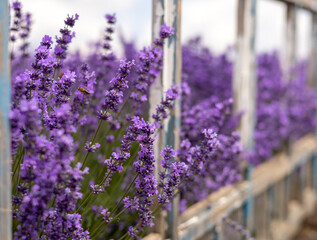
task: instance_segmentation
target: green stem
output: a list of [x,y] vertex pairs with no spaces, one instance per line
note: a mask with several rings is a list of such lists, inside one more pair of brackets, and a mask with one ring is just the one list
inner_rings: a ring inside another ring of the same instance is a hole
[[119,217],[121,216],[121,214],[125,212],[128,208],[127,206],[126,208],[125,208],[119,212],[116,216],[113,217],[112,221],[107,224],[107,225],[114,221],[115,220]]
[[[124,195],[122,196],[120,200],[116,205],[112,211],[110,213],[108,217],[109,219],[113,214],[118,208],[123,200],[127,195],[129,191],[133,184],[136,180],[139,175],[138,173],[134,178],[133,180],[125,191]],[[92,238],[99,234],[99,230],[100,230],[104,223],[105,222],[101,222],[94,232],[92,234]],[[112,222],[116,219],[124,212],[129,208],[126,207],[117,214],[111,221],[106,224],[106,226]]]
[[18,168],[19,168],[21,161],[22,160],[24,155],[24,151],[22,147],[21,147],[19,151],[18,155],[15,160],[14,163],[14,169],[12,177],[12,182],[14,178]]
[[[91,236],[92,236],[92,240],[95,237],[97,237],[101,228],[104,224],[105,223],[103,220],[98,226],[94,232],[93,232]],[[123,213],[129,208],[127,207],[125,208],[119,213],[114,217],[113,218],[112,220],[107,223],[106,222],[106,227],[108,225],[118,218]]]
[[[91,142],[92,142],[93,145],[95,142],[96,137],[101,127],[103,121],[101,120],[100,119],[98,125],[97,129],[94,134],[93,138]],[[82,167],[83,170],[86,164],[87,159],[90,152],[87,151],[86,155],[85,156],[83,161],[81,162],[83,162]]]
[[91,197],[93,194],[93,192],[91,191],[88,196],[88,197],[84,199],[84,200],[81,204],[75,211],[75,213],[79,213],[78,212],[84,205]]
[[115,211],[116,211],[123,200],[127,195],[130,189],[136,180],[139,175],[138,173],[134,178],[133,180],[125,191],[123,196],[121,197],[120,201],[119,201],[111,212],[109,216],[109,219]]
[[[78,212],[81,208],[82,207],[83,207],[86,202],[89,201],[93,194],[93,192],[91,191],[88,196],[88,197],[84,199],[79,208],[77,208],[75,212],[78,213]],[[102,185],[109,176],[110,175],[110,171],[105,178],[104,178],[102,182],[97,185],[100,187]],[[95,197],[92,203],[95,201],[97,196],[95,194]]]
[[[152,214],[155,216],[156,216],[156,215],[164,204],[159,204],[155,209]],[[126,239],[130,239],[130,236],[128,236],[128,232],[122,236],[119,240],[122,240],[126,238],[127,236],[128,238]],[[134,228],[135,229],[139,228],[138,227],[141,223],[140,221]],[[174,196],[178,194],[179,194],[179,189],[177,189],[177,190],[174,194]],[[182,180],[177,186],[176,188],[184,181]]]

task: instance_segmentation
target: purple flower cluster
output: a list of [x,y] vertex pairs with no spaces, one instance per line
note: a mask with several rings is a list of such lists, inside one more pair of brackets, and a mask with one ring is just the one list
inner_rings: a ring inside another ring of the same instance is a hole
[[21,59],[21,60],[27,58],[28,56],[27,47],[28,49],[29,44],[27,40],[29,36],[31,29],[32,22],[30,13],[24,13],[22,10],[22,6],[21,2],[17,1],[13,1],[11,8],[13,11],[13,15],[12,24],[10,28],[10,39],[12,47],[11,55],[11,59],[14,63],[15,64],[16,63],[15,58],[20,56],[15,56],[14,47],[14,46],[18,44],[18,48],[21,53],[20,55]]
[[255,140],[255,144],[254,151],[250,154],[249,159],[251,163],[256,165],[268,159],[272,156],[274,150],[278,150],[282,147],[283,141],[285,141],[287,137],[287,129],[289,124],[289,120],[285,106],[285,93],[287,89],[282,78],[282,72],[277,55],[264,54],[258,57],[258,66],[257,75],[258,79],[257,110],[257,116],[256,128],[254,136]]
[[[21,65],[15,64],[12,76],[12,110],[10,116],[12,128],[12,152],[14,160],[13,174],[14,184],[13,210],[15,239],[89,239],[89,233],[85,230],[87,222],[82,218],[87,204],[92,204],[91,193],[98,197],[105,193],[105,187],[111,188],[110,181],[129,167],[133,167],[135,176],[132,187],[122,199],[122,206],[105,208],[101,206],[95,209],[97,218],[101,217],[105,223],[112,224],[114,211],[119,207],[137,213],[140,225],[133,231],[138,234],[144,227],[153,225],[153,215],[151,207],[158,193],[157,180],[154,176],[155,162],[153,148],[156,126],[139,117],[146,109],[142,107],[138,108],[139,114],[131,115],[130,121],[125,123],[125,134],[115,133],[122,126],[120,114],[124,99],[129,100],[127,89],[130,85],[133,93],[139,92],[142,104],[146,100],[150,85],[158,75],[163,65],[163,41],[172,34],[172,29],[164,25],[161,29],[160,39],[155,41],[154,46],[143,50],[139,53],[137,69],[133,73],[137,80],[129,84],[129,74],[133,71],[134,61],[123,60],[119,63],[115,62],[114,55],[106,53],[102,59],[107,68],[103,68],[98,52],[88,56],[86,64],[79,54],[67,56],[67,49],[75,33],[70,30],[78,19],[78,14],[66,17],[65,26],[61,31],[55,45],[51,37],[44,36],[40,45],[35,51],[34,59],[29,58],[26,62],[30,70],[21,71]],[[178,89],[174,86],[163,99],[156,115],[156,124],[161,124],[162,120],[168,116],[167,109],[172,109],[174,100],[178,97]],[[164,192],[170,198],[177,187],[181,173],[177,164],[166,165],[169,175]],[[99,136],[96,131],[92,142],[86,141],[93,132],[93,125],[97,118],[107,120],[109,130],[113,132],[105,136],[106,141],[95,140],[105,131],[102,127]],[[115,20],[115,15],[105,15],[109,25],[101,47],[109,52]],[[102,181],[98,180],[95,165],[95,158],[106,153],[105,149],[112,151],[111,157],[106,160],[98,176],[103,175]],[[79,156],[83,147],[86,151],[89,166],[93,170],[88,174],[88,168],[83,167]],[[21,18],[21,5],[17,3],[13,5],[17,18]],[[127,166],[125,161],[131,157],[131,149],[135,159]],[[120,150],[113,148],[119,141],[121,146]],[[92,234],[98,233],[98,227],[94,227]],[[101,109],[96,118],[95,111]],[[16,27],[22,24],[16,20]],[[139,150],[133,149],[136,143]],[[86,188],[88,181],[91,188]],[[109,81],[110,75],[115,76]],[[21,61],[22,57],[15,60]]]
[[308,64],[305,60],[296,66],[293,70],[295,77],[287,85],[286,101],[287,109],[287,113],[289,120],[289,126],[287,130],[288,134],[288,138],[291,140],[295,140],[315,130],[317,126],[317,121],[313,113],[317,112],[317,104],[316,95],[313,88],[308,87]]
[[61,36],[57,37],[56,38],[56,42],[57,44],[54,49],[54,53],[57,59],[57,61],[54,67],[58,70],[62,68],[63,64],[63,60],[67,58],[66,57],[68,46],[71,42],[73,37],[75,37],[75,32],[73,32],[68,28],[73,28],[75,24],[76,20],[78,20],[79,16],[78,14],[75,14],[75,16],[68,16],[64,22],[66,26],[62,29],[60,29]]
[[[178,156],[182,162],[189,164],[193,157],[199,160],[200,165],[196,166],[188,172],[193,171],[196,175],[191,177],[191,184],[185,185],[182,191],[181,211],[186,210],[186,205],[194,203],[204,198],[221,187],[230,184],[234,183],[241,178],[240,171],[240,156],[242,149],[239,136],[234,132],[239,122],[239,115],[232,114],[232,64],[229,60],[228,54],[224,54],[220,56],[214,56],[208,49],[201,46],[200,39],[198,38],[191,41],[183,47],[182,103],[181,138],[181,147],[178,152]],[[200,155],[201,147],[196,147],[202,145],[206,137],[204,133],[204,129],[212,129],[217,135],[217,144],[214,148],[212,153],[207,154],[202,160]]]
[[162,166],[164,170],[159,173],[160,180],[159,181],[158,186],[161,190],[162,189],[158,197],[158,201],[160,204],[164,204],[169,203],[172,198],[174,197],[175,191],[177,189],[181,182],[183,176],[186,175],[187,169],[188,171],[188,166],[183,162],[175,161],[174,159],[176,156],[176,152],[171,147],[167,147],[162,151],[161,155],[163,158],[161,162],[161,166]]
[[155,121],[155,126],[162,129],[163,127],[162,121],[168,117],[167,109],[172,109],[174,101],[179,97],[179,90],[177,86],[175,85],[173,85],[166,93],[165,99],[162,99],[160,103],[157,107],[156,109],[156,113],[153,114],[152,117]]
[[118,72],[116,76],[110,81],[111,87],[105,93],[105,100],[103,105],[103,109],[97,114],[100,119],[107,120],[107,114],[110,110],[114,112],[120,111],[119,110],[119,106],[123,101],[123,93],[124,89],[128,88],[128,82],[126,78],[130,72],[133,65],[134,65],[134,61],[127,62],[126,60],[122,60],[120,63],[120,67]]
[[86,116],[88,112],[87,106],[88,107],[89,107],[92,96],[94,94],[95,90],[96,79],[95,76],[95,72],[90,72],[88,66],[85,62],[81,67],[79,71],[79,78],[77,78],[78,86],[77,91],[74,92],[74,97],[73,102],[71,106],[72,109],[71,109],[75,119],[77,120],[74,124],[78,124],[83,125],[85,124],[87,120]]
[[182,46],[182,81],[188,84],[191,91],[190,101],[188,102],[189,106],[197,104],[202,100],[213,97],[217,101],[222,101],[233,97],[232,90],[232,83],[233,65],[230,56],[230,51],[226,51],[225,53],[218,55],[213,54],[208,48],[202,45],[201,38],[197,37]]
[[112,36],[114,32],[114,28],[113,26],[116,22],[116,18],[115,14],[106,14],[105,18],[106,18],[108,25],[106,29],[105,30],[104,41],[102,45],[102,47],[104,50],[105,54],[103,56],[102,54],[102,59],[104,62],[108,62],[114,60],[115,57],[113,53],[111,53],[111,46],[110,44],[112,40]]
[[164,40],[170,37],[174,33],[174,29],[164,24],[161,26],[160,33],[160,38],[153,41],[154,46],[149,47],[142,50],[138,55],[139,62],[137,65],[137,71],[138,77],[133,83],[135,90],[131,93],[130,98],[133,102],[132,108],[137,108],[136,114],[140,115],[142,104],[146,102],[148,98],[149,90],[150,87],[153,83],[159,74],[163,67],[163,50]]
[[[192,40],[183,47],[183,59],[182,86],[172,86],[165,94],[152,116],[148,116],[148,99],[149,89],[163,68],[163,44],[174,32],[173,28],[164,24],[160,29],[159,38],[153,41],[153,45],[137,52],[133,44],[123,41],[126,58],[120,62],[111,50],[111,43],[114,33],[115,15],[106,15],[107,25],[103,39],[93,45],[89,54],[85,57],[79,53],[67,54],[67,49],[75,34],[72,30],[78,18],[77,14],[66,17],[65,25],[54,43],[51,37],[45,35],[32,58],[27,56],[27,41],[31,24],[30,15],[23,15],[20,2],[15,1],[12,6],[14,15],[11,32],[12,45],[19,38],[25,43],[20,50],[24,53],[15,56],[12,67],[12,101],[10,117],[11,123],[13,164],[12,168],[13,196],[13,230],[15,239],[118,239],[122,237],[138,238],[145,228],[153,225],[154,215],[160,207],[167,207],[175,194],[181,194],[182,210],[223,186],[234,183],[240,179],[240,161],[242,150],[239,136],[235,131],[241,115],[232,113],[232,64],[230,60],[230,52],[217,56],[201,45],[199,38]],[[316,128],[316,120],[311,112],[317,111],[316,98],[313,92],[306,87],[306,63],[295,67],[292,74],[294,80],[287,83],[282,81],[282,76],[276,55],[263,55],[258,57],[258,105],[255,138],[256,144],[255,151],[249,154],[250,163],[256,164],[265,161],[289,139],[296,139]],[[156,161],[153,147],[156,137],[179,95],[181,95],[181,147],[177,150],[166,145],[161,154],[161,170],[155,179]]]
[[153,144],[156,138],[154,135],[155,131],[155,126],[137,117],[132,120],[136,131],[137,135],[136,139],[139,144],[141,150],[138,152],[138,156],[136,160],[133,164],[137,177],[135,183],[135,194],[139,199],[139,203],[138,213],[141,223],[139,227],[139,230],[144,228],[146,226],[153,226],[152,215],[152,211],[150,208],[153,204],[153,199],[154,195],[158,193],[157,188],[157,181],[154,175],[155,163],[153,147]]
[[282,76],[282,72],[278,57],[276,53],[272,54],[263,54],[258,57],[258,69],[257,73],[258,77],[257,112],[257,121],[255,133],[255,145],[254,150],[248,156],[250,162],[255,165],[267,160],[276,152],[278,151],[290,141],[295,140],[314,130],[317,126],[316,120],[313,113],[316,112],[317,107],[316,96],[313,91],[307,84],[307,63],[303,62],[294,67],[291,73],[292,79],[284,80]]
[[[13,154],[16,166],[21,165],[18,175],[14,174],[17,180],[17,190],[13,199],[14,209],[14,216],[18,223],[14,235],[15,239],[38,239],[45,236],[49,239],[88,239],[88,232],[81,227],[81,215],[73,213],[78,199],[82,197],[80,186],[84,175],[89,169],[80,170],[81,162],[71,166],[74,159],[74,143],[72,135],[76,130],[74,117],[71,111],[71,104],[72,87],[77,77],[75,73],[66,70],[62,76],[54,81],[54,68],[60,59],[49,52],[53,42],[50,37],[45,36],[40,45],[36,50],[35,57],[31,70],[27,70],[13,81],[12,95],[13,99],[10,117],[12,125]],[[73,27],[75,19],[68,17],[65,22],[68,26]],[[60,37],[60,46],[67,42],[63,42]],[[23,161],[19,160],[23,151]]]

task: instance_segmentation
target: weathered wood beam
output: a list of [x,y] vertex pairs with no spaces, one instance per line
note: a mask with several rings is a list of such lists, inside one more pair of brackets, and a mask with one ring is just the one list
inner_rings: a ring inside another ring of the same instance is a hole
[[[270,187],[275,186],[283,180],[287,176],[294,172],[297,167],[302,165],[310,160],[312,156],[317,153],[317,140],[312,134],[306,136],[293,144],[294,150],[290,156],[283,153],[277,155],[270,160],[260,165],[254,169],[253,175],[250,181],[244,181],[234,186],[230,186],[222,188],[218,191],[210,195],[205,199],[195,204],[189,208],[180,216],[179,235],[179,239],[198,239],[210,229],[222,222],[222,217],[228,215],[233,211],[240,208],[248,198],[250,186],[252,186],[251,194],[255,197],[266,192]],[[285,221],[291,221],[291,215]],[[302,203],[301,207],[306,207],[306,205]],[[271,229],[275,226],[271,222]],[[276,220],[279,222],[283,222],[284,220]],[[272,238],[276,240],[280,238]]]
[[2,0],[0,3],[0,239],[7,240],[12,239],[11,228],[11,174],[10,176],[11,169],[10,165],[11,161],[11,149],[10,144],[11,140],[10,135],[10,127],[8,117],[10,109],[10,77],[9,54],[8,50],[9,32],[9,12],[8,1]]

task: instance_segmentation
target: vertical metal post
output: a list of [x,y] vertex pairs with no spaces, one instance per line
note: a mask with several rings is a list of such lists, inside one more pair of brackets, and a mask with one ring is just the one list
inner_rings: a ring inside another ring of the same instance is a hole
[[290,79],[289,72],[291,66],[295,63],[297,54],[297,41],[296,34],[297,30],[296,17],[296,6],[293,4],[288,3],[287,5],[286,20],[286,31],[285,36],[284,63],[284,71],[286,78],[286,79]]
[[215,229],[214,234],[213,240],[219,240],[219,236],[217,235],[219,235],[217,229],[216,231]]
[[[175,30],[175,34],[169,39],[167,44],[164,45],[164,59],[163,82],[163,88],[165,92],[173,84],[181,85],[181,66],[182,62],[181,45],[181,0],[165,0],[165,21],[167,25],[173,26]],[[172,146],[176,149],[178,149],[180,145],[180,128],[181,118],[180,120],[181,107],[180,98],[175,103],[175,108],[167,122],[164,126],[166,144]],[[172,208],[169,212],[168,223],[168,237],[174,240],[178,240],[178,233],[177,229],[178,225],[179,205],[179,196],[176,196],[172,202]]]
[[[164,21],[164,0],[152,0],[152,42],[159,37],[160,28]],[[162,74],[160,74],[151,87],[150,91],[149,100],[150,107],[149,116],[155,113],[156,107],[160,102],[160,101],[163,96],[163,89]],[[157,137],[157,141],[154,142],[154,152],[156,163],[156,168],[155,175],[156,179],[159,179],[158,173],[162,170],[160,163],[160,153],[163,149],[164,143],[164,139],[163,130],[159,130]],[[157,215],[155,219],[155,224],[154,231],[158,233],[162,236],[164,236],[165,226],[164,224],[166,212],[161,210]]]
[[[256,24],[256,0],[238,0],[237,29],[237,40],[236,44],[237,52],[235,63],[233,84],[234,106],[235,111],[244,113],[241,119],[239,130],[242,142],[246,150],[251,150],[254,144],[253,140],[253,136],[255,125],[256,85],[256,73],[255,69],[256,65],[255,48]],[[251,185],[250,187],[250,194],[244,206],[245,223],[251,232],[253,228],[253,216],[252,212],[253,208],[253,200],[251,194]],[[252,167],[249,167],[247,171],[247,179],[252,179]]]
[[[312,185],[315,192],[317,192],[317,155],[315,154],[313,158],[313,185]],[[315,135],[317,135],[316,133]]]
[[[317,14],[315,13],[313,13],[312,20],[312,53],[314,57],[314,64],[313,68],[314,70],[314,77],[313,81],[315,89],[316,94],[317,92]],[[315,191],[317,192],[317,155],[314,155],[313,162],[313,186]],[[317,128],[315,131],[315,136],[317,136]],[[316,113],[315,112],[317,118],[317,111]]]
[[[181,84],[181,0],[153,0],[152,37],[154,38],[158,37],[160,26],[164,23],[175,28],[175,34],[168,40],[167,40],[164,46],[164,66],[163,73],[156,82],[151,89],[150,102],[150,115],[154,112],[156,106],[159,102],[164,92],[168,90],[173,84],[180,86]],[[159,159],[159,154],[163,147],[163,146],[168,145],[177,149],[180,144],[180,114],[181,106],[179,98],[175,103],[175,107],[169,118],[165,122],[163,131],[159,134],[157,144],[154,149],[155,149],[156,159]],[[172,209],[168,215],[168,237],[174,240],[178,239],[177,233],[179,205],[179,197],[175,197],[172,202]],[[163,234],[164,232],[164,227],[163,216],[161,216],[158,228],[155,230]],[[157,166],[159,170],[159,161],[157,161]]]
[[273,221],[274,217],[274,203],[275,205],[274,196],[274,191],[272,186],[270,187],[269,187],[267,191],[268,200],[268,210],[266,211],[267,215],[266,230],[266,236],[268,239],[272,239],[271,228],[271,222]]
[[[163,0],[152,0],[152,42],[159,37],[160,28],[164,21],[163,16],[164,18],[164,5]],[[157,105],[159,104],[161,99],[163,95],[162,86],[162,74],[159,75],[159,76],[151,86],[149,98],[149,102],[150,106],[149,115],[150,116],[155,113]],[[158,161],[160,153],[162,149],[163,144],[162,141],[162,137],[160,136],[161,132],[159,134],[158,141],[154,141],[154,151],[156,159],[156,161]],[[156,174],[158,173],[159,167],[159,163],[157,163],[157,170]]]
[[11,156],[10,137],[10,127],[8,117],[10,109],[10,76],[9,55],[8,51],[9,29],[9,12],[8,3],[6,0],[2,0],[0,3],[0,239],[4,240],[8,240],[12,238],[11,231],[11,194],[10,161]]
[[[283,60],[282,64],[284,73],[284,80],[289,81],[293,78],[290,72],[291,67],[295,64],[297,57],[297,40],[296,35],[297,35],[296,12],[296,8],[295,4],[287,3],[286,8],[286,22],[285,37],[284,41],[285,43],[283,51]],[[288,203],[293,199],[292,192],[294,191],[293,180],[294,179],[292,174],[291,174],[285,178],[284,189],[285,187],[285,196],[283,196],[283,200],[285,200],[285,211],[282,213],[285,220],[288,216]],[[289,155],[291,154],[292,146],[292,140],[290,139],[286,145],[286,154]]]
[[239,0],[238,5],[238,9],[237,43],[236,41],[237,55],[235,61],[233,85],[234,103],[235,112],[243,111],[244,113],[241,119],[240,128],[241,139],[244,146],[248,149],[253,149],[253,135],[255,124],[255,110],[256,100],[255,96],[256,92],[256,74],[255,70],[256,66],[255,48],[256,12],[256,0]]
[[311,33],[311,47],[309,63],[309,85],[313,88],[315,85],[316,74],[317,56],[317,47],[316,43],[317,39],[317,17],[316,13],[312,13],[312,20],[311,24],[312,28]]

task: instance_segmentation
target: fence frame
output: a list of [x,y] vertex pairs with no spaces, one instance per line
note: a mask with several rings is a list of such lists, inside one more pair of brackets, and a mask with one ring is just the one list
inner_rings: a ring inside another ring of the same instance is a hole
[[[8,1],[4,0],[0,2],[0,80],[1,84],[0,93],[0,193],[0,239],[12,239],[11,226],[11,193],[10,170],[10,129],[8,120],[10,105],[10,72],[8,46],[9,32],[9,20]],[[181,13],[181,0],[153,0],[153,18],[152,22],[153,28],[152,34],[153,38],[158,35],[158,28],[163,21],[175,27],[175,35],[165,46],[164,69],[166,69],[151,90],[150,104],[152,113],[157,102],[172,83],[180,84],[181,76],[181,43],[180,39]],[[239,5],[237,42],[238,56],[236,63],[241,61],[242,65],[236,64],[234,86],[247,86],[235,91],[236,111],[240,110],[241,105],[245,106],[246,100],[242,94],[246,94],[248,100],[255,98],[256,83],[254,75],[255,71],[255,55],[254,46],[256,21],[255,6],[256,0],[239,0]],[[242,206],[246,203],[244,215],[248,221],[252,215],[252,196],[261,193],[256,190],[258,185],[266,185],[261,189],[272,199],[272,191],[267,189],[273,184],[264,183],[265,179],[259,180],[260,169],[274,163],[272,160],[251,171],[250,181],[246,181],[234,186],[224,188],[210,196],[205,200],[190,208],[180,217],[176,213],[178,209],[177,197],[173,202],[173,207],[170,216],[168,235],[171,239],[189,239],[189,228],[197,217],[197,206],[205,204],[207,208],[214,198],[220,201],[219,206],[223,208],[224,204],[223,194],[227,195],[231,191],[232,197],[242,196],[234,206]],[[296,14],[291,14],[299,7],[309,11],[313,14],[313,32],[312,37],[313,49],[310,63],[312,67],[310,73],[311,85],[314,85],[317,93],[317,23],[317,0],[276,0],[287,4],[288,8],[287,35],[292,39],[287,46],[285,56],[285,64],[287,68],[296,58],[296,28],[294,24],[296,20]],[[313,187],[306,194],[303,190],[303,194],[310,195],[311,201],[316,203],[317,177],[317,166],[316,139],[311,136],[306,136],[292,147],[300,146],[304,148],[300,143],[305,140],[305,145],[313,148],[304,150],[310,153],[297,156],[295,150],[292,155],[282,157],[284,166],[283,177],[289,176],[296,167],[309,162],[309,158],[314,155],[313,166]],[[179,143],[180,115],[180,103],[178,100],[176,107],[163,132],[159,134],[159,144],[155,146],[156,157],[165,143],[178,147]],[[250,150],[253,146],[252,137],[254,126],[254,107],[255,101],[247,101],[253,103],[249,107],[241,126],[242,139],[245,146]],[[205,232],[213,227],[217,229],[213,239],[225,239],[221,235],[222,224],[218,224],[204,228]],[[296,202],[290,208],[297,210],[301,208]],[[224,214],[228,214],[233,209],[228,205]],[[193,216],[188,221],[184,220],[192,211]],[[301,221],[305,213],[300,216],[296,221]],[[158,232],[164,231],[163,223]],[[253,228],[249,222],[247,226]],[[187,236],[184,232],[187,227]],[[278,178],[274,183],[282,179]],[[287,186],[283,187],[287,192]],[[312,210],[312,205],[308,206]],[[178,225],[178,217],[180,222]],[[279,232],[282,232],[280,227]]]
[[7,240],[12,239],[11,221],[11,174],[10,176],[11,168],[11,157],[10,134],[9,116],[10,106],[10,77],[9,54],[8,48],[9,36],[9,8],[7,0],[2,0],[0,3],[0,86],[1,84],[0,91],[0,239]]
[[[235,210],[242,212],[244,222],[242,223],[253,233],[256,228],[253,219],[255,215],[254,211],[255,197],[262,193],[265,204],[270,211],[263,216],[262,223],[265,223],[267,230],[263,232],[259,239],[264,239],[272,235],[277,236],[273,239],[279,239],[276,232],[271,233],[269,220],[273,219],[272,215],[277,215],[278,222],[281,226],[288,221],[289,216],[287,214],[288,209],[293,207],[285,206],[280,206],[288,202],[292,202],[290,185],[294,182],[293,172],[297,166],[312,164],[313,168],[312,175],[315,188],[306,189],[302,189],[301,195],[308,191],[312,195],[309,209],[312,210],[312,202],[316,202],[317,178],[317,155],[315,150],[317,147],[316,139],[312,136],[307,136],[296,143],[292,144],[292,149],[306,141],[306,144],[310,143],[311,148],[308,155],[302,152],[301,156],[293,157],[294,151],[285,153],[282,153],[285,168],[279,178],[275,178],[275,182],[266,183],[265,187],[261,191],[257,190],[261,184],[258,179],[260,170],[265,166],[274,166],[270,169],[266,171],[266,179],[275,168],[274,161],[278,161],[280,155],[254,169],[248,168],[246,180],[234,186],[223,188],[207,197],[206,199],[194,205],[182,214],[179,218],[178,234],[168,235],[172,239],[192,239],[194,231],[196,235],[200,230],[196,229],[189,230],[193,225],[196,220],[203,216],[198,214],[198,209],[203,209],[203,215],[213,214],[210,205],[213,201],[224,201],[226,194],[235,194],[241,198],[236,199],[233,205],[227,206],[223,203],[218,205],[222,208],[222,217],[231,213]],[[255,124],[256,78],[255,73],[256,65],[255,60],[256,16],[256,2],[259,0],[238,0],[237,19],[237,38],[236,45],[237,55],[235,61],[233,84],[234,98],[234,111],[238,112],[243,109],[247,109],[244,113],[239,129],[243,144],[246,149],[250,150],[254,148],[253,135]],[[310,61],[310,85],[315,86],[317,92],[317,0],[275,0],[286,4],[286,20],[285,39],[289,40],[283,50],[282,64],[285,73],[295,62],[297,56],[296,45],[297,28],[296,25],[296,12],[299,7],[310,12],[313,16],[312,50]],[[209,224],[200,222],[200,226],[201,231],[206,233],[211,230],[213,231],[213,237],[215,240],[227,238],[223,235],[223,224],[220,220]],[[151,234],[144,239],[161,239],[165,237],[164,232],[166,225],[175,233],[175,226],[178,222],[165,222],[161,219],[161,231],[156,231],[160,234]],[[175,54],[172,48],[165,48],[164,54],[171,55]],[[156,5],[167,1],[159,0],[153,0],[153,9],[156,9]],[[166,14],[172,14],[165,11],[160,22],[164,22],[164,19],[169,18]],[[273,203],[275,198],[279,203],[280,209],[276,209]],[[152,29],[154,35],[156,30],[157,22],[153,22]],[[161,145],[157,148],[163,148],[163,141],[158,141]],[[301,173],[300,182],[302,182],[305,176]],[[313,161],[309,160],[313,156],[315,156]],[[261,181],[265,182],[265,177]],[[300,217],[297,221],[302,221]],[[156,91],[162,95],[162,92]],[[293,231],[289,236],[295,233]],[[292,229],[296,229],[295,225]],[[152,95],[151,98],[156,97]]]

